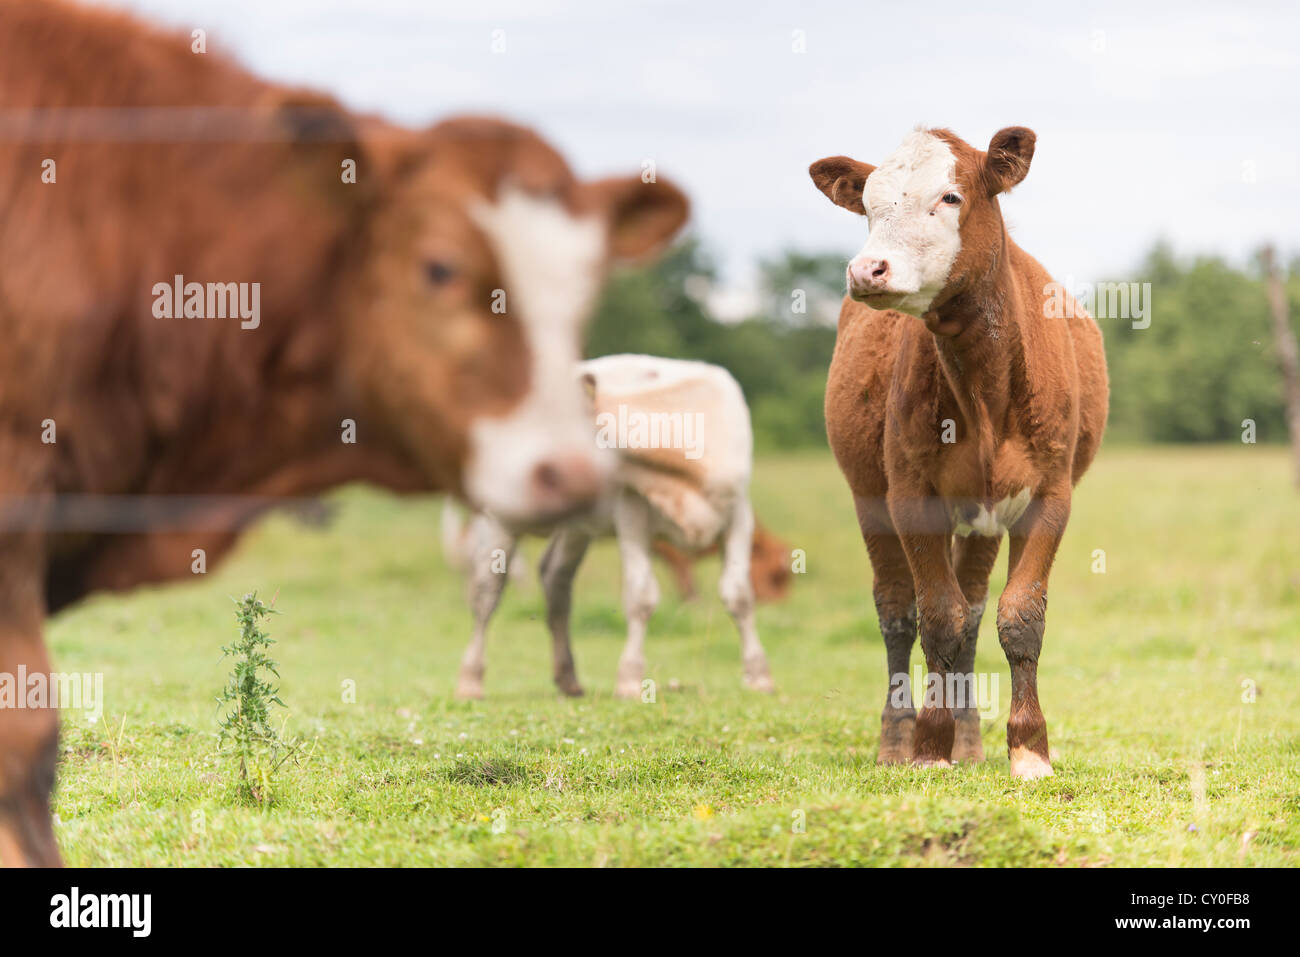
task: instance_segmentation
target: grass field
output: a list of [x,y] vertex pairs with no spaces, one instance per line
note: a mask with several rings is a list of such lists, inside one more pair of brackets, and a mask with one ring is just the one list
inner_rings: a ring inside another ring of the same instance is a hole
[[[1040,685],[1057,775],[1032,784],[1010,780],[1004,740],[1010,680],[990,613],[985,617],[976,669],[1000,675],[1000,714],[983,723],[987,762],[943,771],[874,765],[886,677],[867,564],[846,491],[828,453],[764,457],[758,462],[754,496],[761,519],[807,554],[807,569],[786,604],[761,606],[758,623],[780,691],[769,697],[741,689],[737,638],[715,593],[716,559],[696,568],[702,599],[681,604],[660,569],[665,595],[647,641],[648,674],[659,684],[655,703],[627,703],[611,696],[623,634],[616,549],[606,542],[589,556],[576,584],[575,652],[587,697],[563,700],[553,693],[540,590],[535,582],[508,591],[489,638],[486,701],[461,703],[451,696],[469,622],[459,583],[439,556],[437,500],[402,500],[355,488],[337,494],[338,519],[324,532],[275,514],[259,525],[222,567],[193,582],[93,599],[53,620],[48,633],[59,670],[104,673],[105,713],[96,724],[67,711],[56,804],[57,832],[69,865],[1283,865],[1300,863],[1300,502],[1280,448],[1142,449],[1107,448],[1081,486],[1053,577]],[[291,732],[315,741],[310,758],[277,774],[275,802],[264,810],[235,800],[230,762],[215,755],[216,696],[230,667],[218,650],[237,634],[231,599],[253,589],[279,598],[272,628]],[[1105,573],[1094,573],[1094,549],[1105,550]],[[356,703],[344,703],[344,682],[355,681]],[[1005,545],[993,589],[1005,579]]]

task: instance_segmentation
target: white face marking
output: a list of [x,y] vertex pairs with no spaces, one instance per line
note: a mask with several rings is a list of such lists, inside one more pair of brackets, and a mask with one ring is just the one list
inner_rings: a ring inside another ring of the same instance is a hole
[[974,534],[990,537],[996,537],[1006,532],[1019,521],[1029,506],[1031,499],[1031,489],[1025,488],[1014,496],[1009,496],[996,503],[991,510],[981,502],[977,515],[968,523],[961,518],[959,512],[955,516],[955,534],[964,537]]
[[887,305],[920,317],[947,282],[948,275],[961,247],[957,207],[942,203],[942,196],[951,191],[961,195],[955,180],[956,159],[946,142],[927,132],[916,131],[908,135],[899,148],[867,178],[863,197],[871,235],[853,263],[883,260],[889,263],[889,280],[885,292],[899,296],[898,300]]
[[545,460],[585,457],[593,468],[607,474],[613,466],[595,447],[593,425],[573,373],[580,354],[580,332],[599,288],[606,244],[605,224],[599,216],[575,217],[555,198],[540,198],[513,188],[503,189],[497,203],[477,205],[470,213],[493,246],[504,275],[506,313],[520,319],[531,358],[530,392],[503,418],[478,418],[470,428],[470,455],[465,476],[466,492],[475,504],[504,520],[528,520],[542,507],[532,492],[532,472]]

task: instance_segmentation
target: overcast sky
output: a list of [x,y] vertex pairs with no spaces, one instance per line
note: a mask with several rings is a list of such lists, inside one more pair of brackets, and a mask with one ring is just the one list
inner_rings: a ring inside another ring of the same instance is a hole
[[1002,125],[1027,125],[1039,134],[1029,178],[1001,205],[1016,239],[1064,282],[1129,277],[1144,251],[1160,236],[1182,253],[1217,252],[1241,262],[1262,239],[1300,253],[1300,3],[1028,4],[802,2],[628,2],[624,0],[541,0],[534,2],[407,0],[112,0],[161,22],[209,31],[209,50],[224,49],[265,77],[329,90],[351,106],[421,125],[460,111],[487,111],[535,125],[584,176],[637,171],[646,158],[688,190],[694,202],[694,227],[723,267],[726,301],[741,309],[758,259],[791,248],[853,255],[866,238],[865,221],[833,206],[812,187],[805,169],[816,158],[842,152],[878,164],[915,125],[948,126],[981,149]]

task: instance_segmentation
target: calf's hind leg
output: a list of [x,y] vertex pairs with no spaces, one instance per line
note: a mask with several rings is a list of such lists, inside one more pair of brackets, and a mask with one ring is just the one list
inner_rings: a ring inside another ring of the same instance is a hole
[[917,620],[912,576],[899,540],[893,532],[882,505],[873,505],[868,499],[854,497],[861,529],[873,570],[873,592],[880,630],[885,644],[889,682],[885,704],[881,716],[881,738],[877,761],[882,764],[907,763],[912,760],[916,717],[909,674],[911,652],[917,636]]
[[627,622],[627,640],[618,665],[616,695],[623,698],[640,699],[645,668],[644,643],[648,622],[658,604],[659,590],[651,560],[651,516],[649,504],[636,493],[625,490],[619,492],[614,509],[614,521],[622,564],[624,609]]
[[754,525],[752,508],[747,498],[742,498],[735,506],[730,524],[725,533],[722,550],[723,565],[719,588],[721,597],[740,634],[744,682],[748,688],[771,693],[774,689],[767,658],[758,636],[754,613],[755,600],[750,571]]
[[567,696],[581,696],[583,690],[577,678],[570,643],[570,624],[573,580],[590,543],[590,537],[573,528],[561,528],[552,537],[540,562],[540,575],[547,606],[547,622],[552,638],[554,681],[560,691]]

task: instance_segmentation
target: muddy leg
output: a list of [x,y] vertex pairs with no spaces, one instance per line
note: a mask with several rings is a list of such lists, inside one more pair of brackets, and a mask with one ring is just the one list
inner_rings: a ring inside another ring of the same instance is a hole
[[912,761],[916,717],[909,674],[911,652],[917,636],[917,618],[912,577],[901,543],[892,530],[883,504],[873,504],[868,499],[854,498],[859,521],[873,570],[873,595],[886,651],[888,682],[886,700],[881,717],[881,738],[877,761],[882,764],[905,763]]
[[999,549],[1001,537],[972,536],[954,539],[953,562],[959,583],[970,609],[956,666],[962,682],[958,705],[954,713],[955,727],[953,760],[957,762],[980,762],[985,758],[980,729],[979,704],[976,697],[978,686],[974,670],[978,633],[987,598],[989,577]]
[[1068,519],[1070,502],[1068,486],[1063,492],[1035,501],[1010,536],[1010,570],[1008,582],[999,602],[997,622],[1000,642],[1011,668],[1012,698],[1008,720],[1007,737],[1012,777],[1029,779],[1052,775],[1045,719],[1038,700],[1037,670],[1044,634],[1048,579],[1056,550]]
[[951,762],[955,729],[953,708],[956,702],[957,662],[966,634],[968,607],[951,563],[948,519],[940,500],[929,488],[890,488],[889,511],[911,571],[917,594],[917,613],[922,650],[927,664],[926,689],[916,721],[913,762],[921,765],[947,767]]

